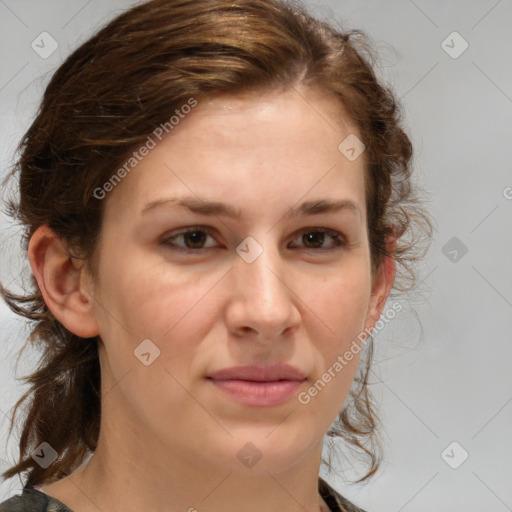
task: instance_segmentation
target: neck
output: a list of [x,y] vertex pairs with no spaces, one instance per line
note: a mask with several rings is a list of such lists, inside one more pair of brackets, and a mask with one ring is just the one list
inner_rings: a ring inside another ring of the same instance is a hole
[[109,435],[108,417],[103,417],[100,437],[95,453],[88,462],[68,477],[54,484],[49,493],[66,504],[73,510],[81,512],[113,512],[121,509],[127,512],[149,509],[158,512],[223,512],[227,510],[242,509],[247,512],[330,512],[328,507],[318,493],[318,479],[322,447],[321,443],[314,447],[296,464],[284,471],[273,474],[265,469],[262,458],[253,468],[236,469],[206,464],[204,460],[196,461],[175,454],[164,456],[158,443],[142,443],[135,437],[130,442],[118,435]]
[[[221,471],[216,467],[197,467],[182,460],[167,460],[165,468],[154,465],[154,458],[144,461],[143,453],[132,456],[125,452],[124,462],[117,456],[113,460],[105,450],[96,453],[75,481],[87,496],[94,496],[94,501],[103,512],[107,512],[122,509],[128,512],[148,509],[160,512],[196,511],[221,512],[234,509],[242,509],[246,512],[325,512],[329,511],[318,493],[318,478],[319,468],[309,463],[276,475],[263,471],[256,475],[251,473],[250,469],[240,473],[232,471]],[[125,467],[125,471],[120,472],[119,467]]]

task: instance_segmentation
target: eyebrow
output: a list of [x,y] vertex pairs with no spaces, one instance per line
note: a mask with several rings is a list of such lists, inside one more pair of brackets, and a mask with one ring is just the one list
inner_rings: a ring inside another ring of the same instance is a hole
[[[162,206],[173,205],[187,209],[195,214],[225,217],[239,220],[241,216],[241,211],[226,203],[209,200],[202,200],[192,196],[186,196],[184,197],[174,197],[152,201],[143,207],[141,215],[147,214],[150,211]],[[342,210],[350,211],[358,215],[362,221],[363,216],[361,210],[352,200],[346,199],[327,199],[322,199],[312,200],[304,202],[298,206],[293,207],[285,216],[287,218],[296,216],[303,217],[341,211]]]

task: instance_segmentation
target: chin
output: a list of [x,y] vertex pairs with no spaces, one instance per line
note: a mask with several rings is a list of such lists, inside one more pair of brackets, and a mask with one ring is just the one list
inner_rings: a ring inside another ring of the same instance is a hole
[[[244,475],[249,470],[254,474],[268,475],[268,473],[275,474],[285,472],[298,463],[311,452],[312,448],[318,445],[318,439],[306,439],[303,434],[304,430],[302,426],[296,433],[292,433],[288,427],[277,424],[270,428],[261,428],[253,430],[247,429],[244,433],[240,432],[230,439],[231,449],[226,452],[231,454],[226,462],[229,467],[229,471],[234,471],[239,474]],[[323,438],[323,436],[320,440],[320,457]]]

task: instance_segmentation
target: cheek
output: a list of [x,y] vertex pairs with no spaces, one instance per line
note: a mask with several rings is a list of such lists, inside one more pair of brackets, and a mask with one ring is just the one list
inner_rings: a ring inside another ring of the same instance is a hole
[[[151,340],[160,350],[159,360],[170,367],[179,369],[179,374],[187,370],[180,362],[190,358],[195,346],[207,333],[209,320],[212,315],[212,301],[215,297],[215,284],[222,278],[222,273],[204,275],[191,268],[178,270],[169,266],[150,266],[134,259],[125,258],[110,272],[104,271],[101,281],[102,287],[97,301],[102,305],[98,309],[100,329],[100,334],[105,342],[110,360],[113,356],[116,361],[124,367],[134,364],[133,350],[145,339]],[[124,349],[120,352],[117,340],[121,340]]]
[[[182,272],[163,265],[151,265],[142,254],[138,255],[136,251],[132,251],[132,256],[118,257],[114,253],[109,260],[118,262],[109,268],[103,268],[100,281],[101,285],[101,292],[98,298],[112,314],[119,323],[121,328],[127,329],[131,335],[137,338],[147,337],[159,327],[169,329],[185,314],[184,310],[191,308],[190,304],[200,292],[201,284],[200,279],[191,280],[191,273],[186,271]],[[106,254],[105,261],[110,258]]]
[[[187,381],[191,362],[202,334],[201,328],[205,323],[201,313],[205,306],[200,302],[217,279],[191,279],[191,273],[165,271],[166,275],[157,267],[153,267],[125,258],[109,272],[103,271],[97,302],[102,304],[98,309],[100,335],[105,345],[104,364],[106,389],[117,388],[133,410],[141,410],[157,418],[168,414],[171,406],[185,408],[191,400],[178,383]],[[147,366],[135,354],[149,353]]]
[[310,293],[307,299],[320,319],[315,320],[316,328],[308,334],[315,349],[318,361],[316,378],[322,381],[319,385],[319,389],[327,388],[320,401],[332,411],[341,407],[357,370],[363,337],[362,339],[371,293],[371,279],[364,267],[354,267],[348,272],[344,273],[340,272],[337,279],[329,279],[316,287],[317,294]]
[[345,402],[357,371],[362,344],[361,332],[363,333],[371,289],[371,282],[364,271],[351,273],[336,280],[330,280],[318,287],[316,296],[311,295],[309,300],[313,300],[315,314],[317,311],[319,319],[314,321],[316,328],[309,331],[309,337],[314,347],[315,374],[310,385],[299,397],[299,402],[311,411],[313,421],[318,421],[314,418],[322,417],[326,419],[326,429],[333,422]]
[[320,281],[304,287],[303,300],[318,316],[320,320],[329,327],[328,331],[339,340],[345,339],[347,335],[354,334],[354,330],[362,330],[368,309],[371,295],[371,278],[363,265],[353,265]]

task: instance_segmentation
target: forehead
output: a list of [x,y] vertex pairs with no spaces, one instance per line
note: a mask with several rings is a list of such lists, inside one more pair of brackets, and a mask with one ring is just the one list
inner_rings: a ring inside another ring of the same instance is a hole
[[364,202],[364,155],[354,161],[347,159],[340,150],[340,143],[350,135],[360,134],[347,117],[339,100],[333,95],[317,90],[291,89],[287,91],[261,94],[219,95],[197,99],[197,104],[188,114],[180,116],[179,121],[134,168],[110,196],[109,202],[123,203],[139,211],[149,202],[157,200],[172,192],[222,200],[239,198],[238,207],[243,210],[243,205],[265,208],[262,199],[268,200],[267,206],[278,206],[282,197],[297,201],[310,192],[321,194],[335,190],[352,196],[355,201]]
[[[217,94],[199,99],[198,104],[194,109],[193,114],[187,117],[197,123],[207,124],[224,120],[223,130],[227,130],[232,123],[233,132],[241,125],[245,127],[244,131],[258,129],[272,130],[271,137],[267,137],[267,141],[281,134],[284,141],[292,135],[302,136],[313,124],[320,135],[325,132],[340,133],[358,133],[357,126],[349,118],[340,99],[332,92],[316,88],[312,89],[298,86],[282,91],[277,90],[262,92],[253,91],[235,95]],[[294,128],[293,133],[289,130],[285,133],[279,132],[282,126],[289,128],[292,123]],[[317,138],[313,132],[307,132],[307,138],[313,140]],[[185,118],[181,124],[186,126],[191,123]],[[244,124],[249,120],[253,121],[251,125]],[[264,132],[259,133],[264,136]]]

